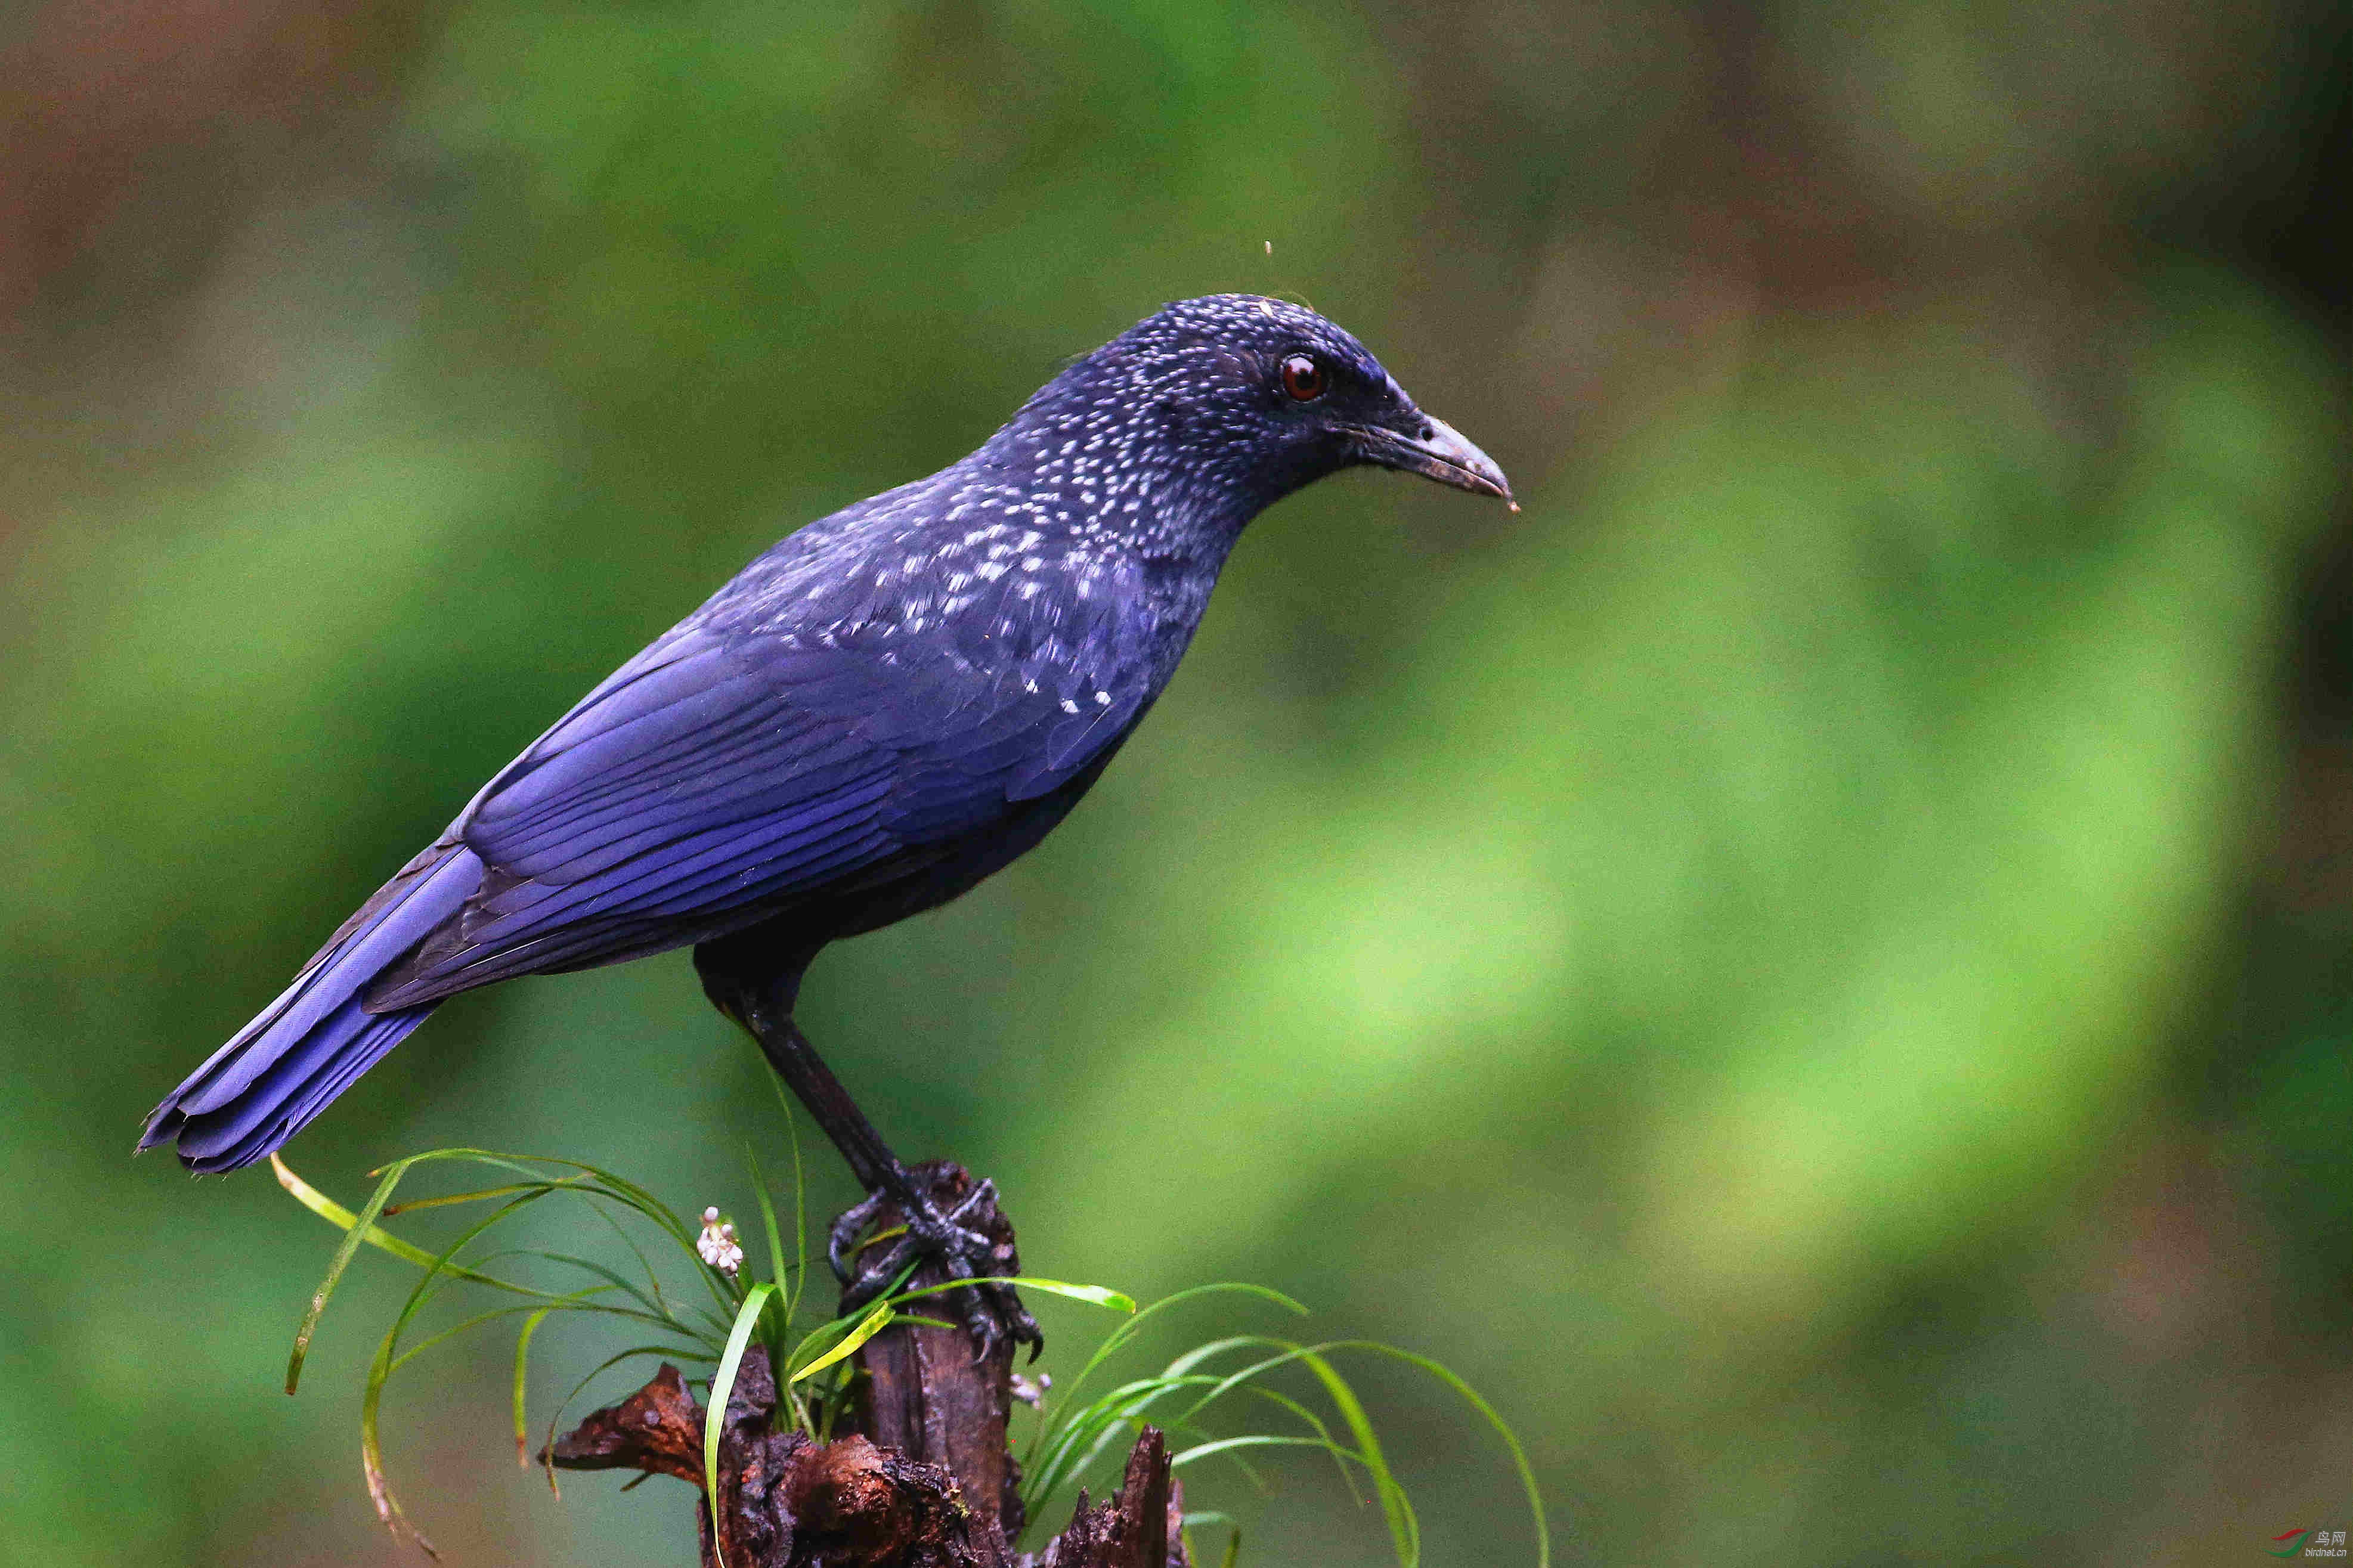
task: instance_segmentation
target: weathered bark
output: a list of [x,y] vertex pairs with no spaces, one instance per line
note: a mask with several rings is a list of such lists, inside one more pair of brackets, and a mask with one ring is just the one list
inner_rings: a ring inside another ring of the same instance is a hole
[[1082,1489],[1071,1525],[1036,1559],[1037,1568],[1188,1568],[1181,1534],[1182,1487],[1173,1479],[1165,1439],[1159,1429],[1146,1426],[1130,1455],[1121,1488],[1108,1502],[1091,1509]]
[[1006,1561],[992,1534],[978,1537],[952,1475],[854,1436],[823,1446],[776,1425],[776,1389],[764,1350],[754,1346],[741,1363],[719,1448],[719,1555],[714,1555],[709,1505],[702,1500],[702,1408],[688,1395],[677,1368],[665,1364],[650,1383],[619,1405],[595,1413],[554,1445],[547,1457],[557,1467],[582,1469],[629,1468],[680,1477],[696,1487],[695,1516],[705,1564],[723,1560],[732,1568],[998,1568]]
[[[1180,1534],[1182,1501],[1161,1433],[1146,1426],[1129,1458],[1123,1485],[1110,1501],[1091,1508],[1082,1491],[1070,1526],[1037,1556],[1012,1554],[1007,1538],[1021,1530],[1017,1472],[1007,1448],[1012,1347],[1006,1343],[977,1358],[965,1331],[907,1325],[877,1336],[860,1352],[866,1370],[848,1436],[818,1445],[778,1420],[778,1392],[764,1349],[747,1351],[730,1394],[719,1450],[717,1542],[703,1488],[703,1410],[668,1363],[648,1384],[618,1404],[593,1413],[543,1456],[559,1468],[636,1470],[678,1477],[695,1486],[697,1530],[707,1568],[1187,1568]],[[997,1242],[1001,1273],[1017,1273],[1012,1228],[992,1206],[969,1220]],[[917,1168],[948,1208],[971,1191],[962,1169],[941,1163]],[[944,1317],[955,1317],[950,1297],[937,1297]]]
[[[1018,1471],[1008,1450],[1014,1345],[1000,1339],[986,1357],[976,1357],[973,1337],[965,1329],[907,1325],[875,1337],[859,1353],[868,1376],[857,1392],[855,1426],[881,1447],[898,1448],[908,1457],[944,1467],[956,1478],[982,1534],[1001,1531],[1001,1540],[1017,1539],[1023,1527]],[[972,1193],[973,1180],[959,1165],[927,1161],[910,1169],[943,1213],[951,1213]],[[992,1201],[962,1222],[993,1242],[995,1275],[1009,1278],[1020,1272],[1013,1229]],[[954,1321],[962,1317],[954,1293],[923,1299],[924,1314]],[[948,1276],[936,1263],[926,1263],[910,1279],[911,1288],[943,1283]],[[873,1224],[877,1235],[897,1228],[903,1216],[886,1205]]]

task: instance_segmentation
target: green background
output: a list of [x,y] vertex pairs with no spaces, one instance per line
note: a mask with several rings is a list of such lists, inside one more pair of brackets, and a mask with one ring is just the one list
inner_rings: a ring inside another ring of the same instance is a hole
[[[951,1152],[999,1179],[1032,1271],[1154,1295],[1211,1278],[1261,1280],[1314,1303],[1317,1328],[1436,1353],[1491,1395],[1529,1442],[1564,1560],[1617,1563],[2221,1563],[2353,1512],[2353,666],[2331,663],[2344,525],[2345,336],[2272,239],[2309,233],[2316,139],[2342,95],[2343,24],[2289,4],[1806,6],[1029,3],[329,5],[19,7],[0,41],[0,1560],[47,1564],[398,1563],[360,1488],[355,1416],[363,1365],[406,1278],[364,1259],[290,1402],[281,1358],[333,1237],[257,1172],[200,1184],[129,1150],[143,1113],[554,713],[784,531],[969,450],[1057,367],[1170,298],[1237,288],[1303,297],[1361,335],[1411,392],[1506,467],[1522,514],[1387,474],[1327,481],[1252,527],[1178,682],[1090,800],[1046,847],[955,907],[833,951],[812,974],[803,1020],[904,1152]],[[677,956],[457,1001],[291,1147],[295,1167],[350,1200],[375,1163],[449,1142],[576,1155],[640,1177],[682,1209],[744,1202],[741,1141],[776,1135],[765,1089]],[[685,1489],[580,1477],[557,1500],[511,1463],[497,1342],[393,1386],[390,1458],[414,1513],[456,1564],[690,1562]],[[1440,1563],[1530,1561],[1509,1471],[1441,1390],[1375,1371],[1366,1379]],[[1387,1552],[1379,1519],[1303,1461],[1264,1495],[1205,1468],[1197,1493],[1249,1521],[1244,1563],[1366,1563]],[[543,1412],[596,1348],[551,1330],[532,1393]],[[1060,1365],[1094,1328],[1067,1307],[1049,1317]]]

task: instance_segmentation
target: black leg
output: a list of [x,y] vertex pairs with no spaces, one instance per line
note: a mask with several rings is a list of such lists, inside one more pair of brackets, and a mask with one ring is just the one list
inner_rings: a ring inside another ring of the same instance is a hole
[[[698,967],[712,1000],[751,1034],[770,1063],[843,1156],[868,1197],[837,1220],[828,1237],[828,1257],[853,1307],[882,1292],[919,1255],[936,1257],[952,1278],[967,1279],[989,1272],[993,1244],[986,1235],[961,1223],[994,1198],[994,1185],[984,1181],[953,1210],[944,1214],[892,1152],[790,1016],[800,971],[761,984],[744,984],[697,952]],[[1040,1347],[1040,1332],[1010,1288],[982,1286],[952,1293],[984,1351],[999,1334]],[[857,1237],[887,1200],[905,1217],[907,1235],[852,1280],[849,1259]]]
[[895,1197],[907,1178],[898,1161],[802,1032],[788,1016],[777,1021],[755,1017],[749,1027],[768,1060],[840,1152],[861,1186],[870,1192],[889,1191]]

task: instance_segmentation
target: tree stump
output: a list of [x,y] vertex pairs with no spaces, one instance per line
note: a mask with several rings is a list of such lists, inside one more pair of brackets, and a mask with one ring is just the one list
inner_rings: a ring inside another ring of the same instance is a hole
[[[763,1348],[747,1350],[730,1394],[719,1450],[717,1541],[703,1488],[703,1407],[693,1399],[677,1368],[666,1363],[637,1394],[589,1415],[543,1456],[556,1468],[630,1470],[679,1477],[696,1488],[696,1527],[705,1568],[1187,1568],[1179,1532],[1183,1501],[1160,1431],[1145,1426],[1114,1497],[1092,1508],[1082,1490],[1071,1524],[1038,1554],[1014,1554],[1008,1542],[1022,1531],[1018,1473],[1008,1447],[1013,1346],[1002,1343],[980,1358],[965,1331],[904,1324],[878,1335],[859,1352],[865,1370],[848,1436],[820,1446],[779,1422],[776,1378]],[[972,1191],[969,1174],[944,1161],[914,1168],[948,1209]],[[997,1243],[998,1273],[1018,1273],[1012,1226],[990,1205],[974,1225]],[[897,1224],[886,1211],[877,1229]],[[942,1278],[919,1272],[916,1284]]]
[[[985,1358],[976,1359],[973,1339],[965,1329],[907,1325],[877,1336],[858,1352],[868,1375],[857,1391],[857,1427],[876,1444],[946,1468],[955,1477],[981,1532],[1000,1531],[1003,1541],[1017,1538],[1024,1528],[1018,1471],[1007,1445],[1015,1345],[999,1341]],[[948,1162],[924,1162],[909,1172],[928,1188],[938,1212],[951,1213],[972,1194],[973,1180],[961,1167]],[[1008,1278],[1020,1273],[1014,1231],[992,1202],[965,1222],[993,1242],[992,1274]],[[936,1262],[926,1262],[908,1282],[913,1289],[944,1283],[949,1277]],[[887,1204],[877,1215],[872,1228],[878,1235],[898,1227],[904,1216]],[[952,1294],[926,1298],[928,1315],[955,1319]]]

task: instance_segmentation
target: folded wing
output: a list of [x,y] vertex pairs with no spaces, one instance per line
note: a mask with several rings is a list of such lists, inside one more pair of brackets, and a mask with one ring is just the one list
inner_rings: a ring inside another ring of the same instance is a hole
[[485,868],[479,890],[365,994],[370,1011],[406,1008],[514,974],[584,968],[699,942],[747,924],[831,884],[987,828],[1013,806],[1076,773],[1137,716],[1144,695],[1121,700],[1019,668],[987,671],[950,648],[912,647],[884,634],[860,641],[735,635],[689,626],[660,640],[600,686],[488,785],[452,829]]

